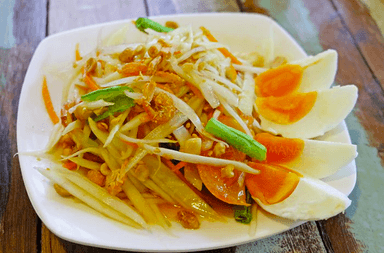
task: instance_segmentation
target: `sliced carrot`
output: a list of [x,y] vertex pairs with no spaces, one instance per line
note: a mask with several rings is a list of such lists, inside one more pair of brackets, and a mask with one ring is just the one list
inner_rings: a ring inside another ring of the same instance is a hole
[[75,53],[75,57],[76,61],[78,61],[82,59],[82,58],[79,51],[79,43],[77,43],[76,46]]
[[93,91],[101,89],[99,87],[90,75],[86,74],[84,78],[84,81],[89,88]]
[[46,77],[44,76],[43,80],[42,89],[42,94],[45,106],[49,116],[51,120],[54,124],[57,124],[59,121],[59,119],[55,111],[54,110],[53,106],[49,92],[47,85]]
[[188,163],[184,162],[180,161],[182,162],[180,162],[176,165],[175,165],[174,169],[178,171],[182,168],[186,166],[185,165]]
[[77,164],[71,161],[67,161],[63,163],[63,167],[64,167],[70,170],[75,170],[77,168]]
[[[230,58],[232,63],[241,65],[242,63],[231,53],[225,48],[220,48],[218,49],[225,57],[229,57]],[[209,30],[204,27],[200,27],[200,28],[203,32],[203,34],[207,37],[209,41],[214,42],[218,42],[216,38],[211,34]]]
[[166,159],[162,159],[162,160],[171,170],[176,171],[175,166],[170,160]]

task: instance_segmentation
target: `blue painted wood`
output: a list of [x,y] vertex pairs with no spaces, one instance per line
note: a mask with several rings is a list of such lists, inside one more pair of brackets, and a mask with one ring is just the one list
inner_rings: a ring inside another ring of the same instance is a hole
[[[18,158],[13,156],[17,153],[16,138],[16,123],[19,95],[26,71],[34,50],[39,42],[45,37],[46,7],[46,0],[29,1],[15,0],[7,0],[1,1],[0,10],[1,14],[0,35],[0,62],[0,139],[0,212],[4,211],[0,226],[0,252],[37,252],[37,217],[28,199],[21,177]],[[7,199],[8,187],[11,188]]]

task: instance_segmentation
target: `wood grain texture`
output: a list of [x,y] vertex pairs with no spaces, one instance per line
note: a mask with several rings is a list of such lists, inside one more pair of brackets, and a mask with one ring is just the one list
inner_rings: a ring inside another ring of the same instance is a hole
[[294,229],[285,232],[279,235],[275,236],[251,243],[243,245],[238,246],[236,249],[236,253],[249,253],[253,252],[274,253],[306,252],[311,253],[326,253],[327,251],[322,242],[315,222],[308,222]]
[[[337,6],[345,1],[293,1],[283,2],[253,1],[255,8],[248,1],[244,1],[243,9],[257,12],[261,11],[268,13],[293,35],[309,54],[316,54],[323,50],[331,48],[336,49],[339,54],[339,68],[335,83],[343,85],[353,83],[359,87],[359,98],[353,114],[347,118],[353,142],[358,145],[358,151],[360,155],[357,159],[358,171],[358,180],[357,185],[351,195],[352,204],[345,214],[341,214],[331,219],[317,223],[325,246],[329,252],[365,252],[368,248],[374,252],[380,242],[376,235],[383,231],[382,226],[383,222],[381,218],[376,218],[380,210],[375,203],[380,202],[379,197],[375,197],[377,187],[373,186],[377,177],[383,178],[383,167],[376,163],[370,161],[380,160],[377,156],[383,148],[383,121],[383,99],[382,84],[375,69],[370,67],[366,55],[361,48],[373,39],[368,38],[363,42],[355,38],[352,32],[354,25],[345,21],[343,16]],[[371,34],[382,39],[371,21],[369,15],[358,9],[353,9],[349,6],[349,14],[355,13],[354,22],[360,22],[360,34]],[[371,46],[369,55],[379,55],[383,53],[379,42],[375,48],[375,43]],[[363,142],[365,133],[369,136],[367,141]],[[363,227],[372,224],[368,230]],[[248,2],[247,7],[244,2]],[[363,23],[370,24],[364,26]]]
[[368,8],[359,0],[343,0],[333,1],[331,0],[332,3],[343,20],[343,21],[351,34],[354,41],[357,45],[366,62],[375,77],[384,89],[384,39],[379,28],[374,20],[371,16]]
[[42,0],[34,1],[26,1],[19,0],[15,1],[8,1],[13,5],[11,10],[13,18],[7,21],[12,23],[13,30],[10,31],[14,39],[14,44],[8,49],[1,49],[1,60],[0,73],[2,80],[2,85],[0,95],[0,129],[1,133],[0,137],[1,165],[1,175],[5,177],[11,176],[10,189],[8,201],[0,226],[0,252],[36,252],[38,247],[37,242],[37,217],[28,199],[22,179],[19,165],[17,157],[13,157],[17,151],[16,142],[16,118],[18,106],[19,95],[27,68],[34,51],[39,41],[45,37],[46,5],[46,1]]
[[240,9],[236,1],[237,0],[228,0],[224,1],[212,0],[167,0],[163,1],[159,0],[145,0],[147,1],[149,16],[162,15],[180,13],[210,12],[238,12]]
[[62,1],[55,0],[49,1],[48,26],[48,36],[60,32],[75,28],[110,21],[146,16],[144,1],[140,0],[133,1],[115,0],[104,1],[100,0],[99,1],[89,0],[74,0]]
[[[358,146],[359,157],[357,158],[358,178],[357,184],[351,195],[352,204],[345,214],[341,214],[335,217],[319,223],[329,237],[335,252],[381,252],[373,250],[383,241],[376,237],[383,223],[382,219],[373,219],[369,217],[377,217],[377,213],[381,212],[376,203],[381,202],[380,197],[375,197],[377,189],[376,184],[377,178],[383,178],[383,168],[377,160],[381,161],[377,156],[384,142],[383,129],[383,96],[382,85],[373,72],[358,42],[352,37],[351,28],[343,18],[339,11],[330,3],[305,2],[310,12],[311,21],[317,26],[321,45],[325,48],[335,48],[339,53],[339,69],[336,79],[336,83],[341,84],[355,83],[359,89],[359,98],[354,113],[357,119],[352,115],[347,119],[352,139]],[[372,48],[372,54],[380,54],[382,50],[380,46]],[[364,229],[364,224],[371,224],[369,229]],[[364,30],[371,30],[368,26]],[[360,20],[359,16],[354,17]],[[330,17],[327,22],[326,17]],[[368,17],[364,16],[361,20]]]
[[[135,18],[142,16],[147,16],[144,1],[129,1],[117,0],[105,1],[75,0],[66,1],[54,0],[49,1],[48,25],[48,35],[67,30],[88,25],[123,19]],[[44,253],[51,252],[58,253],[69,252],[73,253],[110,252],[117,252],[110,250],[102,249],[94,247],[85,246],[63,240],[54,235],[44,224],[42,224],[41,231],[41,252]]]

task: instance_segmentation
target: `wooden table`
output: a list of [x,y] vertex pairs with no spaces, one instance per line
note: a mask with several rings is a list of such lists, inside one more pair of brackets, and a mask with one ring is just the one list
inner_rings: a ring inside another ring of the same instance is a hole
[[102,1],[98,0],[4,0],[0,6],[0,48],[0,200],[0,252],[8,253],[19,252],[112,252],[112,251],[79,245],[62,240],[50,232],[39,219],[34,211],[28,198],[22,181],[18,158],[13,155],[17,152],[16,141],[16,120],[19,96],[25,73],[36,46],[46,36],[77,27],[114,20],[148,16],[195,12],[248,12],[261,13],[271,16],[293,35],[309,54],[315,54],[330,47],[339,51],[339,68],[335,83],[342,85],[353,83],[359,87],[359,99],[353,112],[346,121],[350,131],[353,143],[358,145],[359,158],[357,158],[358,178],[357,184],[350,196],[352,204],[345,213],[324,221],[308,222],[287,232],[256,242],[211,252],[384,252],[384,219],[382,213],[384,185],[383,161],[384,157],[384,39],[365,5],[357,0],[299,0],[295,1],[229,0],[133,0],[129,1],[117,0]]

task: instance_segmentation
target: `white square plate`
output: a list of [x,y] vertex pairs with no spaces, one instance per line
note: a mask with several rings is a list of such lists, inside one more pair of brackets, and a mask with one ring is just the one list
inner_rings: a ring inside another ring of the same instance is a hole
[[[47,227],[58,236],[66,240],[82,244],[107,248],[140,251],[191,251],[227,247],[252,241],[270,236],[284,231],[299,225],[304,222],[295,222],[270,215],[260,210],[257,217],[257,231],[255,237],[249,237],[247,226],[229,219],[227,223],[203,221],[200,230],[185,230],[178,224],[173,224],[172,231],[175,236],[171,236],[158,229],[152,232],[142,231],[137,232],[94,211],[87,206],[77,201],[60,197],[54,190],[51,183],[32,167],[36,166],[49,167],[49,161],[37,161],[36,158],[20,155],[20,164],[25,185],[31,201],[38,215]],[[42,75],[47,75],[49,88],[56,112],[60,112],[61,94],[63,82],[57,76],[50,74],[54,68],[70,64],[74,59],[74,52],[76,43],[80,43],[80,50],[83,55],[89,52],[95,48],[98,35],[100,31],[103,37],[130,23],[130,19],[86,27],[61,33],[45,38],[37,48],[29,66],[24,82],[20,98],[17,127],[17,142],[19,152],[41,150],[45,147],[53,126],[45,110],[41,93]],[[153,20],[163,23],[169,20],[175,21],[181,25],[191,25],[195,29],[205,25],[217,38],[222,43],[229,46],[233,52],[249,52],[254,51],[263,52],[268,49],[270,41],[270,30],[272,26],[274,37],[274,55],[284,56],[289,60],[296,60],[307,56],[303,50],[287,32],[271,19],[263,15],[245,14],[213,13],[215,14],[200,14],[154,17]],[[354,161],[337,173],[323,180],[347,195],[351,192],[356,182],[356,167]],[[350,143],[350,138],[344,122],[320,139]],[[146,36],[130,25],[128,43],[143,41]]]

